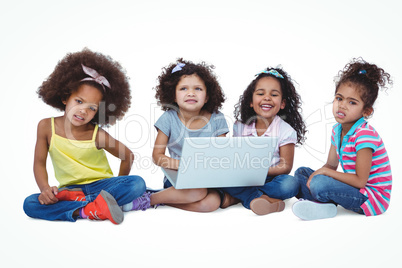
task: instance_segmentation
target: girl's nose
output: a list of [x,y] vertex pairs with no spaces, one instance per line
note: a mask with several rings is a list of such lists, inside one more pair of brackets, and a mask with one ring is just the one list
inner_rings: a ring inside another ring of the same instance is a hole
[[87,109],[89,108],[85,107],[82,107],[79,109],[80,113],[85,114],[87,114]]

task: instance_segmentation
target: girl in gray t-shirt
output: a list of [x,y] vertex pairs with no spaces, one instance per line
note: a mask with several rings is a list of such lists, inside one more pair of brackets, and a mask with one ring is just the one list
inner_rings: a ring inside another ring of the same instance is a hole
[[[162,73],[159,77],[159,83],[156,88],[156,98],[165,112],[155,123],[155,127],[158,131],[152,156],[155,163],[163,168],[178,169],[182,150],[183,142],[185,137],[214,137],[225,136],[229,131],[224,115],[218,111],[224,101],[224,95],[216,77],[213,72],[213,66],[202,63],[196,64],[180,59],[176,62],[163,69]],[[153,193],[148,192],[133,202],[133,210],[143,209],[160,204],[168,205],[190,211],[203,212],[215,211],[220,206],[221,198],[217,190],[211,189],[175,189],[165,177],[164,190]],[[165,153],[168,148],[169,156]]]

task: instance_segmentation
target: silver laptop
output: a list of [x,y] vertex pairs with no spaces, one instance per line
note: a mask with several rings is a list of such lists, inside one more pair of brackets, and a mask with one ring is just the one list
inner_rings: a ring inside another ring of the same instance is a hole
[[260,186],[264,184],[277,142],[277,138],[273,137],[201,137],[197,138],[185,138],[182,153],[178,170],[174,170],[161,168],[167,178],[176,189],[205,188],[235,187],[242,186]]

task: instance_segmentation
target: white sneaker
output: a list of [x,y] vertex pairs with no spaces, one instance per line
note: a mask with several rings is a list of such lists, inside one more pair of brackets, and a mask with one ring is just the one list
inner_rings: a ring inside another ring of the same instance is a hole
[[301,200],[293,204],[293,205],[292,209],[294,214],[298,217],[303,220],[313,220],[329,218],[335,217],[337,213],[337,208],[335,204],[329,203],[320,203],[312,201],[306,200],[301,199]]

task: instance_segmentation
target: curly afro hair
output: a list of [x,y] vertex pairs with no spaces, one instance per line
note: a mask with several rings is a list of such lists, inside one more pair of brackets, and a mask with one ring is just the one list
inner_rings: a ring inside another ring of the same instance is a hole
[[[162,74],[158,78],[158,83],[155,96],[159,104],[165,112],[166,111],[172,109],[178,109],[178,105],[175,101],[175,97],[176,87],[182,77],[185,76],[195,74],[199,76],[205,83],[207,90],[208,102],[201,109],[211,113],[216,112],[221,108],[222,104],[225,100],[225,97],[220,85],[217,80],[217,78],[213,72],[214,66],[212,65],[208,65],[204,62],[196,64],[190,61],[186,61],[181,58],[179,58],[176,63],[171,64],[167,67],[163,68]],[[179,71],[172,73],[172,71],[178,63],[183,63],[186,65]]]
[[391,79],[391,76],[382,69],[373,64],[368,63],[361,58],[353,58],[338,74],[335,78],[336,89],[335,92],[336,93],[341,85],[350,83],[355,86],[359,93],[361,98],[364,103],[364,109],[368,108],[372,108],[378,96],[379,88],[387,89],[386,84],[392,86],[393,82]]
[[274,75],[269,73],[261,73],[251,82],[243,93],[235,107],[234,115],[236,119],[243,123],[248,125],[255,122],[257,115],[253,108],[249,105],[252,103],[254,91],[256,90],[256,86],[259,80],[264,77],[274,77],[280,84],[283,98],[286,104],[284,109],[280,110],[277,115],[281,117],[285,121],[294,128],[297,134],[297,143],[302,144],[305,139],[306,127],[301,115],[301,98],[297,92],[289,75],[285,71],[280,68],[274,68],[268,67],[266,71],[274,70],[281,74],[284,78],[278,78]]
[[[84,84],[88,84],[97,88],[103,93],[103,100],[97,113],[92,120],[92,123],[106,126],[114,124],[117,120],[121,119],[130,107],[131,101],[131,93],[126,72],[119,63],[115,61],[110,57],[97,52],[93,52],[86,48],[81,51],[74,53],[68,53],[56,66],[54,70],[46,80],[42,83],[37,92],[40,98],[47,104],[61,111],[65,111],[65,106],[62,102],[68,99],[71,94],[77,90],[80,85]],[[94,81],[80,81],[83,79],[89,77],[83,70],[82,65],[86,66],[95,70],[107,79],[111,88],[105,87],[105,91],[101,85]]]

